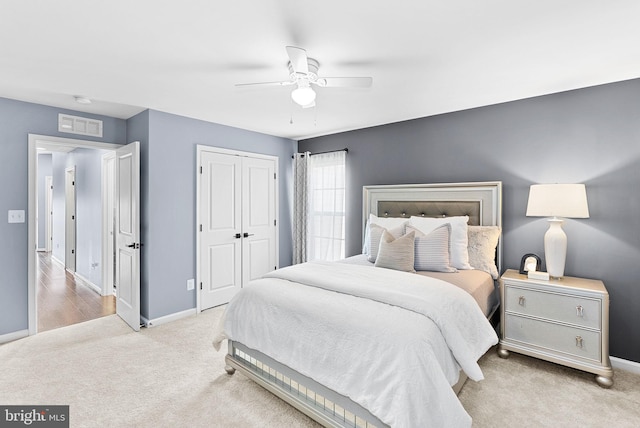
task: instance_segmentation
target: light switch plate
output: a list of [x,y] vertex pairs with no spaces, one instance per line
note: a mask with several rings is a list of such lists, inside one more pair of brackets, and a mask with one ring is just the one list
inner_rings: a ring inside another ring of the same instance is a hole
[[8,223],[24,223],[25,221],[25,211],[23,210],[9,210],[8,213]]

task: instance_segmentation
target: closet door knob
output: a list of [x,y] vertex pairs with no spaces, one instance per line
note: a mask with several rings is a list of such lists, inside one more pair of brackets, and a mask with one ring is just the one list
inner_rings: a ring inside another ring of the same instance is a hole
[[255,235],[254,234],[250,234],[246,232],[242,235],[245,237],[245,238],[251,236]]
[[235,236],[236,239],[239,239],[243,236],[239,233],[236,233]]

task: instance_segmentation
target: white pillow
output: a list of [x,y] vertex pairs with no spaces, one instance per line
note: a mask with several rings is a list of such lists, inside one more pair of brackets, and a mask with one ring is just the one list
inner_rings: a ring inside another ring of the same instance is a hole
[[450,235],[451,225],[447,223],[440,226],[427,235],[423,233],[411,226],[406,226],[406,233],[414,231],[416,233],[415,238],[415,253],[414,266],[416,271],[457,272],[457,269],[450,265],[449,239]]
[[451,265],[458,269],[468,270],[473,269],[469,263],[469,258],[467,246],[468,244],[468,228],[467,223],[470,217],[466,216],[459,216],[439,218],[420,217],[412,216],[410,220],[410,225],[421,231],[423,234],[428,234],[439,226],[448,223],[451,225],[450,245],[450,253]]
[[499,273],[495,262],[496,250],[501,231],[500,226],[468,226],[468,245],[469,263],[475,269],[484,271],[492,275],[493,279],[498,279]]
[[400,237],[404,234],[405,230],[405,226],[404,224],[398,227],[391,229],[387,229],[383,227],[376,224],[372,224],[370,228],[370,250],[367,259],[372,263],[376,261],[379,248],[383,234],[386,230],[394,239]]
[[414,267],[414,239],[415,233],[411,232],[400,237],[396,238],[386,230],[383,230],[375,266],[390,269],[408,272],[415,272]]
[[365,237],[363,245],[363,249],[362,253],[369,256],[370,254],[371,245],[370,228],[373,223],[387,229],[394,229],[398,227],[403,226],[408,223],[408,219],[404,218],[386,217],[379,217],[373,214],[370,214],[365,229]]

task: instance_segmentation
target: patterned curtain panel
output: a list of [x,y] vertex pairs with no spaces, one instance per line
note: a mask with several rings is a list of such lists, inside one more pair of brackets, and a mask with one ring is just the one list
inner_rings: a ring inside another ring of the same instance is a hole
[[344,258],[345,254],[345,192],[346,150],[312,155],[308,157],[308,201],[309,199],[307,226],[308,233],[307,254],[307,260],[338,260]]
[[294,183],[293,196],[293,264],[303,263],[307,261],[308,221],[308,191],[309,185],[308,174],[309,152],[304,153],[298,153],[294,155],[293,164]]

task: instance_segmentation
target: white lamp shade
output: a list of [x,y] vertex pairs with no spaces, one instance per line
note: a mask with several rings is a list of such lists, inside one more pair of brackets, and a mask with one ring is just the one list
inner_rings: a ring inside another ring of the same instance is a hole
[[307,86],[301,86],[292,91],[291,96],[294,102],[295,102],[301,106],[306,106],[315,101],[316,95],[315,91],[311,87]]
[[589,213],[586,192],[586,188],[584,184],[537,184],[530,186],[530,190],[527,207],[526,216],[553,217],[576,218],[589,218]]

